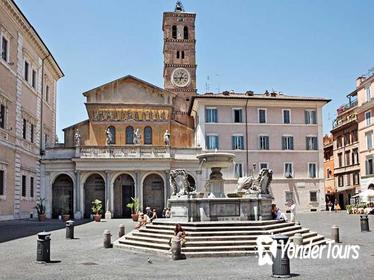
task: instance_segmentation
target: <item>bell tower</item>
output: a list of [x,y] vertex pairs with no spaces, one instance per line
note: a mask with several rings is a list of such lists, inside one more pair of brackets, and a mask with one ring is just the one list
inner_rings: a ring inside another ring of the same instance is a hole
[[182,3],[178,0],[174,12],[164,12],[163,17],[163,22],[164,46],[163,50],[164,58],[164,69],[163,73],[164,81],[164,88],[177,94],[176,102],[174,106],[176,115],[180,115],[187,114],[189,102],[192,96],[196,94],[196,55],[195,46],[196,42],[195,37],[195,22],[196,14],[185,12]]

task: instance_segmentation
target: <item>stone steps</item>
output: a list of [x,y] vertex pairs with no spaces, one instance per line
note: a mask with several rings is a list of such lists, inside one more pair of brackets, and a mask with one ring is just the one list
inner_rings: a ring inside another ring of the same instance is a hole
[[[326,243],[326,239],[321,235],[308,229],[294,223],[290,223],[279,221],[259,221],[255,222],[241,221],[224,221],[220,222],[213,222],[207,226],[208,222],[194,223],[182,223],[182,226],[186,233],[187,242],[181,251],[188,257],[201,257],[238,256],[242,256],[256,253],[257,249],[256,239],[260,235],[283,234],[292,238],[297,233],[301,233],[303,237],[303,244],[306,245],[312,244],[321,245]],[[138,251],[151,252],[157,254],[170,255],[170,250],[169,240],[173,237],[175,225],[169,221],[162,221],[147,225],[141,229],[132,231],[125,236],[114,242],[115,247],[123,248]]]

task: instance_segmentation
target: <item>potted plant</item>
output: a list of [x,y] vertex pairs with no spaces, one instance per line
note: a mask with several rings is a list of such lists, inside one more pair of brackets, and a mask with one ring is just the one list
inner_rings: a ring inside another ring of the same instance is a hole
[[94,215],[93,214],[95,223],[96,222],[100,222],[101,221],[102,207],[102,201],[95,199],[92,203],[92,208],[91,208]]
[[38,202],[34,208],[37,210],[38,216],[38,220],[43,222],[44,221],[46,220],[45,209],[45,205],[43,203],[45,200],[45,198],[41,198],[39,202]]
[[132,196],[132,202],[128,203],[126,206],[131,209],[132,213],[131,216],[133,220],[134,221],[138,221],[138,218],[139,214],[138,214],[140,207],[140,203],[139,198],[133,198]]
[[70,218],[70,210],[68,209],[63,209],[62,212],[63,221],[65,222],[69,220]]

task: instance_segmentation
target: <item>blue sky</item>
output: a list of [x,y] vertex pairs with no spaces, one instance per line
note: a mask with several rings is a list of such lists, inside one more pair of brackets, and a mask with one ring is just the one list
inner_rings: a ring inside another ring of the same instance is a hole
[[[374,64],[374,38],[372,29],[373,21],[374,1],[334,0],[280,0],[276,1],[222,0],[207,1],[195,0],[183,0],[186,11],[196,12],[198,83],[198,92],[225,90],[245,91],[252,90],[258,93],[273,89],[291,95],[327,97],[333,99],[324,109],[324,131],[329,132],[338,106],[346,102],[346,95],[354,89],[356,77],[366,73]],[[133,75],[162,87],[163,83],[162,25],[162,12],[173,10],[176,1],[166,0],[117,1],[113,0],[67,0],[61,1],[39,0],[15,0],[41,36],[66,74],[58,86],[57,133],[60,140],[64,139],[61,129],[87,118],[82,92],[128,74]]]

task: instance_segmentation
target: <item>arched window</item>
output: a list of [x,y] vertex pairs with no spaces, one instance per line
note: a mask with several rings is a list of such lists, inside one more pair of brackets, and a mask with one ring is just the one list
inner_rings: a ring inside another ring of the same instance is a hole
[[184,26],[184,39],[186,39],[186,41],[189,37],[188,31],[188,27],[186,26]]
[[172,28],[172,37],[173,39],[177,39],[177,26],[173,25]]
[[181,58],[184,59],[185,55],[183,50],[181,53]]
[[148,126],[144,128],[144,144],[152,144],[152,128]]
[[176,56],[177,59],[181,58],[180,57],[180,53],[181,52],[177,51]]
[[133,144],[134,138],[133,140],[134,136],[134,128],[132,126],[128,126],[127,128],[126,126],[126,144]]
[[112,126],[109,126],[106,131],[106,141],[107,145],[115,144],[116,135],[115,130],[116,129]]

